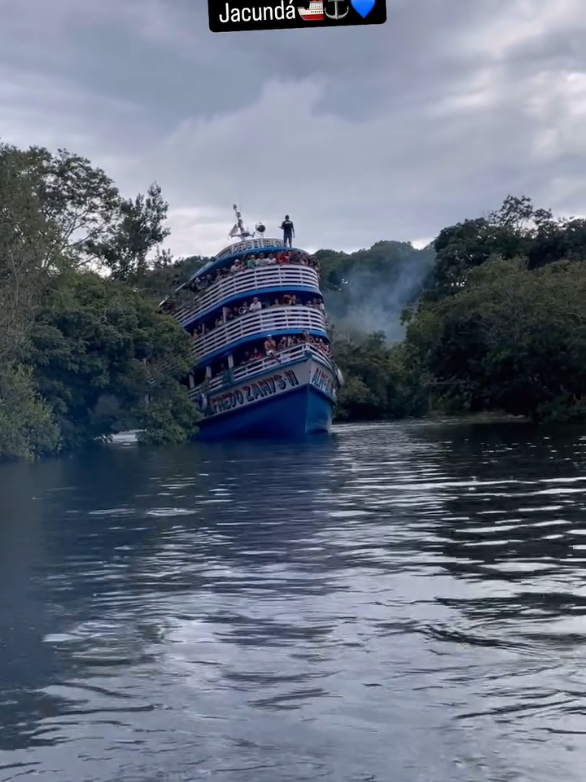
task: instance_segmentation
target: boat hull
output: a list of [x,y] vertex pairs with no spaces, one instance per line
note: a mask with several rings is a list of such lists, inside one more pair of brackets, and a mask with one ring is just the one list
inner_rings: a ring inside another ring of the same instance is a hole
[[207,441],[233,439],[301,439],[309,436],[328,433],[331,428],[337,382],[334,373],[330,367],[309,357],[302,362],[280,366],[274,370],[247,379],[246,383],[237,384],[210,397],[208,404],[208,415],[199,422],[198,439]]

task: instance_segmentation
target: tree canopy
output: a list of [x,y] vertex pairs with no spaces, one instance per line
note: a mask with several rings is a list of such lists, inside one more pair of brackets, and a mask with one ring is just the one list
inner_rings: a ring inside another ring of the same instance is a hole
[[[420,278],[416,301],[406,305],[401,317],[405,330],[400,342],[356,336],[350,348],[343,343],[336,353],[341,366],[346,368],[348,380],[338,415],[350,419],[366,415],[371,418],[413,416],[429,413],[501,412],[541,421],[586,421],[586,221],[580,218],[555,218],[549,210],[536,208],[528,197],[508,197],[498,211],[442,229],[434,243],[435,258],[426,275]],[[372,379],[375,366],[378,370],[376,382]]]
[[168,234],[165,224],[167,206],[156,183],[135,199],[124,199],[108,176],[85,159],[61,149],[55,155],[40,147],[23,151],[8,145],[0,145],[0,394],[0,458],[27,458],[91,444],[127,427],[141,428],[144,439],[158,441],[182,439],[195,428],[196,414],[177,378],[156,371],[160,361],[172,352],[177,358],[177,374],[189,370],[189,339],[172,318],[158,313],[154,296],[149,294],[150,277],[170,263],[160,246]]

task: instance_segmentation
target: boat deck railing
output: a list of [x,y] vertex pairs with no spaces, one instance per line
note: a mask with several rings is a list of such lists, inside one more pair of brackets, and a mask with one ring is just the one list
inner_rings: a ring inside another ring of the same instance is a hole
[[301,305],[278,306],[259,311],[246,314],[232,321],[227,322],[215,328],[208,333],[194,338],[192,346],[192,354],[195,361],[199,362],[216,352],[229,348],[234,343],[253,337],[263,338],[270,334],[289,331],[300,332],[305,330],[322,333],[324,337],[327,336],[325,314],[320,310]]
[[227,277],[223,277],[211,284],[209,288],[193,294],[193,300],[177,310],[173,315],[179,322],[184,327],[207,311],[211,311],[221,305],[223,301],[236,295],[248,293],[252,296],[256,295],[255,291],[270,288],[283,288],[288,290],[305,289],[320,294],[318,273],[312,268],[304,265],[290,264],[268,265],[236,272]]
[[196,399],[199,394],[204,393],[208,394],[221,389],[227,385],[231,385],[256,375],[266,369],[273,369],[282,364],[300,360],[309,353],[314,357],[332,366],[333,362],[327,355],[312,344],[308,343],[277,351],[260,359],[249,362],[226,372],[189,390],[189,395],[192,400]]

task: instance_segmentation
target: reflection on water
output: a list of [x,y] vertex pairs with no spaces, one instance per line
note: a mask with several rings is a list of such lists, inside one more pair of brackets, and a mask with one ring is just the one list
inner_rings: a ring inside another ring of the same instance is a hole
[[585,760],[586,632],[586,431],[573,429],[551,431],[524,426],[416,425],[341,427],[333,439],[307,446],[225,445],[145,451],[122,445],[94,454],[32,466],[5,466],[0,473],[0,782],[40,774],[50,782],[82,782],[219,779],[228,782],[281,782],[323,779],[338,782],[582,781]]

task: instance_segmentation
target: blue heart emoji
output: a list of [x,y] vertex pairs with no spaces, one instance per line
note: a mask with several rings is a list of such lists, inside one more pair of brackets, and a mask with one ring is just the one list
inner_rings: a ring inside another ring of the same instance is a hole
[[350,0],[352,6],[357,13],[364,19],[372,10],[375,4],[375,0]]

